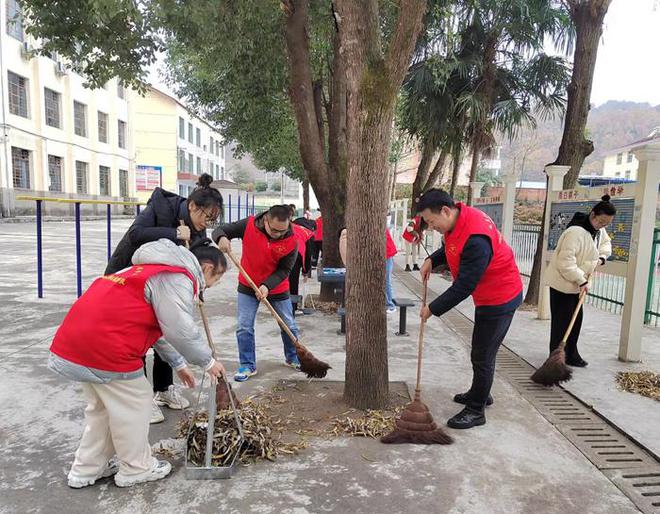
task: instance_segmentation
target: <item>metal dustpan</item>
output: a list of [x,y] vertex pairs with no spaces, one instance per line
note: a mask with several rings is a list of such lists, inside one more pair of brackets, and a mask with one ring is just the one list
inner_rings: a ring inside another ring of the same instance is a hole
[[[189,444],[191,432],[197,421],[195,421],[196,414],[193,415],[193,419],[189,427],[186,439],[185,462],[185,470],[186,478],[190,480],[227,479],[232,477],[238,469],[238,457],[245,440],[243,429],[229,384],[226,379],[225,382],[227,388],[236,425],[239,435],[239,443],[229,466],[213,466],[212,462],[213,446],[213,440],[217,410],[216,399],[216,383],[211,379],[209,388],[208,401],[208,414],[207,431],[204,466],[196,466],[191,463],[189,454],[190,452]],[[201,392],[203,389],[203,383],[198,397],[197,408],[200,404]]]

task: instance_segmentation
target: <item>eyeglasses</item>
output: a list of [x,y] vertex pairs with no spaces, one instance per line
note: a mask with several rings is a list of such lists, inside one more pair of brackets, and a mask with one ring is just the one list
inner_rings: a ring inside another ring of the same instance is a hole
[[289,229],[289,226],[285,229],[274,229],[267,218],[264,220],[267,224],[270,232],[271,232],[275,235],[282,235],[286,234]]
[[207,224],[209,223],[213,223],[218,220],[217,219],[219,215],[217,212],[214,216],[213,211],[211,211],[211,214],[202,208],[200,206],[199,209],[205,217],[205,220]]

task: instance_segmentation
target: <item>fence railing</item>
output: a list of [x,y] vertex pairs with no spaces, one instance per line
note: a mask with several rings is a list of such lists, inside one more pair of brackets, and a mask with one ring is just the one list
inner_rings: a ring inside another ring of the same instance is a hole
[[[626,278],[624,277],[596,271],[593,278],[592,287],[585,302],[610,313],[622,314],[625,297]],[[541,225],[533,224],[514,224],[513,234],[511,243],[521,275],[529,278],[532,269],[535,252]],[[644,323],[653,326],[660,326],[660,228],[655,228],[647,295]]]

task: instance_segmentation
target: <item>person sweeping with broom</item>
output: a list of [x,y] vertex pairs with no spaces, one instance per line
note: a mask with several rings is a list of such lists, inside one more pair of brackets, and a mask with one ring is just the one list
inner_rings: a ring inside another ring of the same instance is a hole
[[521,303],[523,286],[512,250],[503,238],[492,220],[482,211],[457,202],[445,191],[433,188],[424,193],[417,201],[416,209],[430,228],[444,234],[444,245],[425,260],[420,271],[422,279],[426,283],[433,268],[444,265],[449,267],[453,280],[452,285],[442,294],[428,305],[423,306],[420,315],[424,322],[433,315],[441,316],[471,295],[476,306],[471,355],[473,374],[472,384],[469,390],[454,397],[454,401],[465,405],[464,409],[448,421],[449,428],[466,429],[486,423],[485,406],[493,403],[490,393],[494,377],[496,355],[503,340],[507,333],[516,310]]
[[[247,274],[257,284],[258,292],[254,291],[251,285],[243,274],[239,274],[237,313],[238,328],[236,332],[240,365],[234,376],[235,381],[242,382],[257,374],[254,327],[257,310],[262,299],[267,299],[297,339],[299,334],[292,308],[289,293],[289,276],[298,256],[298,240],[291,226],[289,205],[275,205],[266,212],[255,217],[251,216],[236,222],[221,225],[213,231],[212,237],[222,252],[231,253],[230,239],[242,238],[242,249],[241,264]],[[298,370],[300,363],[292,340],[283,329],[282,336],[286,365]]]
[[610,195],[604,195],[588,214],[580,212],[575,213],[567,228],[560,237],[545,274],[545,281],[550,290],[551,330],[549,359],[531,376],[534,382],[544,385],[554,385],[571,379],[572,373],[568,367],[585,367],[589,364],[583,359],[578,350],[577,345],[582,323],[583,311],[582,307],[589,288],[589,278],[598,265],[604,265],[612,252],[611,240],[605,229],[613,220],[617,209],[610,201]]
[[193,318],[196,300],[205,288],[213,286],[223,275],[227,266],[224,255],[206,239],[194,244],[190,251],[165,238],[141,246],[133,255],[133,265],[121,271],[98,278],[73,305],[55,334],[50,350],[48,367],[57,374],[82,383],[82,389],[87,402],[83,434],[68,476],[68,485],[74,489],[92,485],[101,478],[115,475],[114,482],[121,488],[164,478],[171,472],[171,464],[152,456],[148,438],[150,410],[152,399],[151,387],[142,370],[142,358],[151,346],[176,370],[180,380],[192,388],[196,382],[186,363],[195,364],[217,379],[225,374],[223,365],[214,359]]

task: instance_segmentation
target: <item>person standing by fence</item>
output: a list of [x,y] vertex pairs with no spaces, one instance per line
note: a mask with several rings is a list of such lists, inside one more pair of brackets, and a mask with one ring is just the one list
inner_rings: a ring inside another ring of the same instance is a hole
[[[118,244],[107,265],[104,275],[112,274],[130,266],[133,255],[141,245],[163,238],[167,239],[178,245],[191,244],[206,237],[206,229],[218,219],[223,210],[223,197],[217,189],[209,187],[213,180],[210,174],[202,174],[198,180],[198,187],[186,198],[160,188],[155,189],[146,207],[138,216]],[[162,359],[158,353],[154,351],[153,366],[153,382],[154,402],[152,408],[151,423],[162,422],[165,418],[159,406],[165,406],[177,410],[187,408],[189,403],[179,392],[173,384],[173,369]],[[180,225],[180,220],[184,221],[185,225]]]
[[[587,294],[589,289],[589,277],[598,265],[603,265],[612,253],[611,240],[605,229],[612,221],[616,213],[616,208],[610,201],[610,196],[605,194],[588,215],[581,212],[575,213],[567,228],[561,235],[546,271],[546,283],[550,289],[551,331],[550,340],[550,354],[558,347],[571,320],[578,303],[581,293]],[[583,311],[581,307],[566,344],[566,364],[576,367],[584,367],[589,364],[580,355],[577,345],[583,318]]]
[[[417,215],[410,221],[403,231],[402,236],[405,242],[406,260],[405,272],[419,271],[418,261],[419,255],[419,249],[423,236],[424,222],[421,216]],[[411,262],[413,266],[411,267]]]

